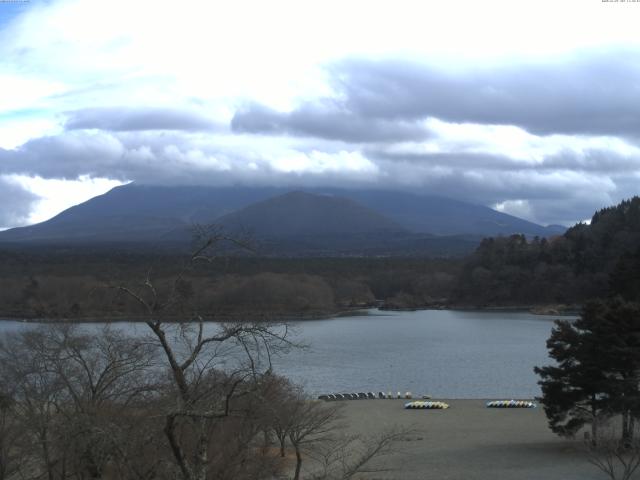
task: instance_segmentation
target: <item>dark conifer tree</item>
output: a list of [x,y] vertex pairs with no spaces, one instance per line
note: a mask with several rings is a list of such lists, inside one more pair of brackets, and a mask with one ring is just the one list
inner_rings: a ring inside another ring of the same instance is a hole
[[610,276],[610,294],[613,296],[619,295],[628,301],[640,302],[640,248],[633,254],[628,253],[621,256]]
[[565,320],[558,320],[547,343],[550,356],[558,363],[554,366],[536,367],[535,372],[541,377],[542,401],[552,431],[563,436],[572,436],[585,425],[591,424],[593,440],[597,438],[597,421],[613,415],[621,415],[623,439],[629,439],[632,431],[634,419],[640,415],[640,308],[638,304],[626,303],[619,299],[589,302],[585,307],[579,320],[572,323]]

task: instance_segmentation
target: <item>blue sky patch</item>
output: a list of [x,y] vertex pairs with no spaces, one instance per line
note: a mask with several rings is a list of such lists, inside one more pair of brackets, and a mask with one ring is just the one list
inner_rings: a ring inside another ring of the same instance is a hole
[[27,11],[33,5],[32,1],[12,0],[0,0],[0,30],[4,29],[14,18],[23,13]]

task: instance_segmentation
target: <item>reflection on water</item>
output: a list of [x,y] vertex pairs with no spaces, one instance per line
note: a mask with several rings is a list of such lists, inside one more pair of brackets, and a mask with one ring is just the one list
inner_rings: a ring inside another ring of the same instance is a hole
[[[540,393],[533,367],[549,363],[545,345],[555,317],[533,315],[521,312],[481,312],[433,310],[410,312],[381,312],[374,310],[367,316],[354,316],[294,323],[297,333],[296,340],[309,345],[307,349],[294,351],[274,361],[276,371],[304,385],[310,393],[389,391],[411,391],[415,394],[429,393],[435,397],[448,398],[530,398]],[[17,330],[32,325],[19,322],[0,322],[0,333]],[[139,335],[146,327],[139,324],[117,324]]]

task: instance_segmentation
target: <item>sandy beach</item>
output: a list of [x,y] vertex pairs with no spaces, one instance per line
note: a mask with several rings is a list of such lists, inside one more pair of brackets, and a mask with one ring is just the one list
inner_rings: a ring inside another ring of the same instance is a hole
[[362,400],[358,401],[345,401],[344,413],[351,432],[372,435],[394,426],[415,430],[397,445],[399,452],[384,458],[383,463],[390,471],[368,474],[362,478],[382,480],[400,479],[479,480],[497,479],[504,480],[532,480],[601,479],[605,476],[587,461],[581,440],[567,440],[559,438],[550,431],[542,408],[528,409],[489,409],[485,407],[486,400],[445,400],[451,407],[446,410],[405,410],[403,406],[406,400]]

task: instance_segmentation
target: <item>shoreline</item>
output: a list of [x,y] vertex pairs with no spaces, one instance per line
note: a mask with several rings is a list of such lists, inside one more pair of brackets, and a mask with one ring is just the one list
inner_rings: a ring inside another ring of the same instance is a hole
[[[205,323],[218,323],[251,322],[282,323],[296,321],[304,321],[325,320],[347,316],[367,316],[369,311],[376,307],[366,308],[357,307],[352,310],[342,310],[335,312],[324,312],[285,314],[269,316],[254,314],[246,314],[220,315],[216,317],[205,317],[201,320]],[[21,315],[0,313],[0,321],[12,321],[26,323],[41,323],[45,324],[54,323],[144,323],[148,320],[139,316],[92,316],[77,318],[26,317]],[[177,316],[168,316],[162,319],[162,323],[173,323],[196,322],[196,319],[188,320],[176,315]]]
[[378,310],[385,311],[411,311],[434,310],[463,311],[470,311],[523,312],[528,312],[537,315],[548,315],[571,316],[579,315],[583,306],[577,305],[545,304],[517,305],[487,305],[489,306],[450,304],[447,305],[435,304],[422,307],[409,307],[405,308],[380,306]]
[[[375,310],[382,312],[410,312],[436,310],[459,311],[498,312],[526,312],[534,315],[557,316],[578,316],[581,310],[580,306],[572,305],[530,305],[508,306],[431,305],[418,308],[395,308],[382,305],[374,306],[348,308],[332,312],[324,312],[275,314],[271,317],[254,313],[225,314],[202,318],[205,323],[226,322],[230,323],[247,321],[252,322],[282,323],[298,321],[307,321],[326,320],[348,316],[368,316],[370,311]],[[137,316],[91,316],[79,318],[69,318],[27,317],[13,313],[0,314],[0,321],[13,321],[27,323],[145,323],[147,319]],[[180,323],[185,322],[184,317],[176,316],[170,316],[163,319],[163,323]]]

